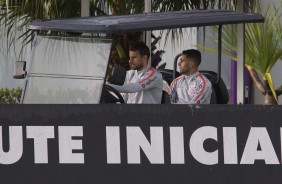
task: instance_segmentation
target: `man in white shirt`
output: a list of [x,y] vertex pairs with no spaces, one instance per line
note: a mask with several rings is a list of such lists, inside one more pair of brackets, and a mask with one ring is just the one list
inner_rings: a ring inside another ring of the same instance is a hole
[[130,46],[129,57],[130,58],[129,62],[131,69],[127,72],[124,84],[121,86],[109,84],[118,91],[122,93],[123,96],[126,103],[153,104],[159,104],[161,103],[163,84],[162,75],[156,70],[152,67],[150,65],[148,62],[150,55],[150,51],[144,42],[139,42]]
[[183,51],[178,64],[180,72],[182,75],[174,80],[171,84],[168,93],[170,97],[171,103],[184,104],[210,104],[211,95],[212,91],[212,86],[210,81],[202,74],[198,72],[198,67],[201,62],[201,53],[197,50],[191,49]]

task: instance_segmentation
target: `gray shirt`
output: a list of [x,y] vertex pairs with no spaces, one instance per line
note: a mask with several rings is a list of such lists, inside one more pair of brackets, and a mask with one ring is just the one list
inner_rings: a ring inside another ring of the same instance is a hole
[[162,76],[158,71],[153,68],[149,66],[146,67],[146,68],[140,71],[134,70],[127,71],[126,78],[124,83],[125,84],[121,86],[110,84],[110,85],[118,91],[122,93],[123,96],[126,103],[151,104],[159,104],[161,103],[163,84]]
[[185,75],[181,75],[181,76],[177,78],[172,82],[168,91],[168,93],[170,97],[171,103],[188,104],[210,104],[210,100],[212,91],[212,86],[210,81],[202,74],[198,72],[194,74],[189,76]]

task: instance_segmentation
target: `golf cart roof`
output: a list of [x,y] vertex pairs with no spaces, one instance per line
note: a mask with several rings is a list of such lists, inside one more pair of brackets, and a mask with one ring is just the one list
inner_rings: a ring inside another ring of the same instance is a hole
[[68,32],[93,33],[109,33],[132,32],[156,30],[190,27],[197,27],[215,25],[235,24],[242,23],[249,23],[262,22],[265,20],[261,14],[253,13],[247,13],[223,10],[188,10],[186,11],[162,12],[141,14],[137,14],[113,16],[105,16],[85,17],[62,19],[57,19],[38,21],[32,21],[29,25],[29,29],[34,30],[44,30]]

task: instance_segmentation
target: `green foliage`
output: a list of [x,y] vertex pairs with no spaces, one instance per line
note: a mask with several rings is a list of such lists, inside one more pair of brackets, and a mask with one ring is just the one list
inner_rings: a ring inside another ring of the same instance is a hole
[[11,89],[5,88],[1,88],[0,91],[0,104],[16,104],[20,102],[21,95],[22,93],[22,89],[18,87],[18,88]]
[[[273,94],[277,100],[276,94],[272,79],[270,72],[273,67],[277,61],[282,58],[282,26],[281,21],[282,11],[282,5],[278,8],[273,5],[275,4],[269,4],[264,15],[265,19],[265,23],[250,23],[245,25],[245,62],[247,67],[255,70],[268,84]],[[222,37],[223,53],[232,57],[232,59],[237,60],[236,56],[237,46],[237,25],[226,25],[228,26],[223,26]],[[211,35],[211,40],[208,40],[213,44],[214,44],[213,48],[208,48],[204,46],[200,46],[207,50],[212,51],[216,51],[217,40],[217,36]],[[251,8],[249,11],[254,12],[261,12],[260,1],[257,1],[257,6]],[[216,27],[213,28],[217,31]]]
[[[270,72],[272,68],[275,64],[282,56],[282,25],[280,20],[281,14],[281,9],[277,9],[273,6],[269,5],[264,16],[266,21],[263,23],[252,23],[246,24],[245,29],[245,50],[246,56],[245,60],[247,66],[253,68],[254,68],[263,78],[265,74]],[[223,25],[222,37],[223,53],[227,55],[231,55],[234,60],[237,60],[236,56],[231,53],[237,50],[237,25]],[[215,51],[217,43],[217,37],[213,36],[212,41],[215,45],[213,49],[208,47],[207,50]],[[261,11],[259,7],[251,11],[257,12]],[[217,31],[217,28],[214,29]]]
[[[26,29],[26,25],[32,20],[76,17],[80,16],[80,12],[81,0],[0,0],[0,30],[4,32],[8,39],[7,44],[8,52],[10,47],[18,42],[20,37],[21,38],[23,46],[31,42],[33,36],[33,32]],[[144,12],[144,0],[90,0],[90,16],[95,16],[111,14],[117,15],[122,14],[136,14]],[[236,4],[237,0],[224,0],[220,1],[216,0],[170,0],[152,0],[152,11],[155,12],[174,11],[194,9],[211,9],[218,6],[218,2],[221,2],[222,9],[229,9]],[[128,67],[128,58],[127,58],[129,43],[137,41],[142,39],[142,33],[129,33],[131,34],[115,35],[116,47],[113,52],[111,62],[113,66],[118,65]],[[178,41],[182,40],[182,36],[184,33],[182,29],[174,29],[167,32],[166,39],[170,34],[173,41]],[[14,33],[20,30],[24,30],[18,39],[16,34]],[[58,34],[58,33],[42,31],[41,34]]]
[[267,73],[269,73],[274,65],[279,59],[282,55],[282,50],[281,39],[282,41],[281,23],[280,19],[281,15],[280,9],[276,9],[270,5],[266,11],[265,18],[265,22],[262,24],[250,24],[246,26],[246,51],[247,55],[246,60],[246,64],[252,67],[263,76]]
[[[246,58],[245,60],[248,67],[252,68],[262,76],[265,81],[267,81],[276,100],[277,100],[277,96],[275,90],[272,78],[270,72],[273,67],[276,63],[282,56],[282,34],[281,29],[282,25],[280,20],[281,16],[281,7],[276,9],[274,5],[269,4],[269,5],[264,16],[265,18],[265,22],[261,24],[258,23],[254,24],[249,24],[246,26],[245,39],[246,47],[245,45],[246,51]],[[258,7],[257,11],[261,10]]]

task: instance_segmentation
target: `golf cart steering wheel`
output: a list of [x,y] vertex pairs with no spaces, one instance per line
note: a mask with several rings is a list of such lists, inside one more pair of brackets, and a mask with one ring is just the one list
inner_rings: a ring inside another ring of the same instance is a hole
[[123,98],[119,92],[114,88],[106,84],[105,83],[103,90],[101,103],[121,103],[121,104],[125,103]]

